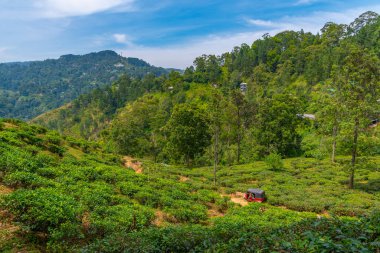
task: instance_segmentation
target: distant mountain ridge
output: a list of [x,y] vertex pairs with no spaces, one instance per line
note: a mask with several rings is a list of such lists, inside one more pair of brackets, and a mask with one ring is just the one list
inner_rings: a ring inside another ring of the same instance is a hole
[[163,68],[153,66],[140,59],[120,56],[116,52],[109,50],[81,55],[76,55],[70,54],[61,56],[57,59],[49,59],[42,61],[14,62],[0,64],[0,117],[11,118],[30,119],[45,112],[59,107],[71,101],[79,96],[97,88],[101,88],[109,85],[123,74],[127,75],[134,78],[139,78],[145,76],[148,72],[157,76],[170,72]]

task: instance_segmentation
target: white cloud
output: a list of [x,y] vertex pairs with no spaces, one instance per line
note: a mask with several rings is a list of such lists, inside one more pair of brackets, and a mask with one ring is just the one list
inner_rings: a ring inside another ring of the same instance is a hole
[[[380,5],[375,5],[373,6],[365,6],[358,8],[346,10],[342,12],[326,12],[318,11],[312,12],[306,16],[285,16],[277,20],[268,20],[246,19],[247,24],[257,26],[265,27],[274,31],[293,30],[299,30],[303,29],[305,31],[315,33],[319,32],[325,23],[329,22],[333,22],[341,24],[348,24],[354,20],[358,16],[366,11],[371,10],[376,12],[380,12]],[[271,30],[267,31],[271,33]]]
[[248,24],[257,26],[270,27],[276,26],[278,25],[272,22],[273,21],[268,21],[256,19],[248,19],[246,20]]
[[34,5],[41,13],[43,17],[52,18],[61,18],[65,17],[76,16],[89,15],[94,13],[101,12],[113,9],[117,7],[121,8],[125,11],[133,9],[132,4],[135,0],[36,0]]
[[5,52],[10,48],[6,47],[0,47],[0,54],[4,53]]
[[268,33],[272,36],[284,30],[293,30],[297,31],[302,29],[306,32],[310,32],[315,33],[319,32],[325,23],[330,21],[334,22],[347,24],[351,22],[362,13],[369,10],[380,12],[380,5],[370,6],[355,9],[347,10],[343,12],[314,12],[307,16],[287,16],[277,20],[271,21],[257,20],[251,21],[247,19],[248,24],[259,26],[266,28],[259,31],[220,35],[213,35],[202,38],[178,45],[163,47],[146,47],[134,45],[122,51],[123,55],[133,57],[137,57],[143,59],[156,66],[180,68],[185,68],[192,65],[194,59],[203,54],[214,54],[219,55],[223,53],[231,51],[234,47],[246,42],[249,46],[256,40],[260,38],[264,33]]
[[113,34],[112,36],[116,42],[122,44],[131,45],[133,44],[131,40],[128,35],[124,34],[116,33],[118,34]]
[[255,40],[261,37],[264,34],[261,32],[253,32],[249,33],[229,34],[222,36],[211,35],[205,38],[190,41],[181,45],[174,45],[166,47],[153,47],[133,46],[126,49],[122,50],[123,55],[127,57],[135,57],[143,59],[156,66],[179,68],[183,69],[191,65],[196,57],[200,56],[203,54],[214,54],[218,55],[232,50],[236,46],[246,43],[250,44]]

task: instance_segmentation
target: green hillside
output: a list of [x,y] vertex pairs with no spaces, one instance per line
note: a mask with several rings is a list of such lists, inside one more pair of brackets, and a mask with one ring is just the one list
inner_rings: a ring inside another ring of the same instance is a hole
[[[349,25],[328,23],[316,35],[299,31],[285,31],[273,36],[265,35],[251,45],[244,44],[221,56],[203,55],[195,59],[194,64],[182,73],[174,71],[158,77],[151,73],[140,77],[121,76],[109,86],[94,89],[58,109],[40,115],[28,123],[13,119],[0,119],[0,250],[6,252],[303,252],[380,252],[380,102],[380,16],[367,11]],[[248,203],[243,196],[248,188],[264,189],[268,200],[263,203]]]
[[[249,45],[244,44],[220,56],[204,55],[195,59],[194,64],[183,73],[173,72],[169,75],[156,78],[152,76],[131,82],[122,79],[114,84],[113,88],[103,88],[86,95],[64,107],[41,116],[33,121],[64,133],[89,138],[99,138],[100,132],[114,119],[112,125],[107,131],[111,136],[107,135],[106,140],[114,140],[113,146],[120,152],[131,155],[157,157],[164,161],[185,159],[171,150],[166,144],[169,137],[168,128],[163,127],[168,121],[174,109],[182,104],[192,103],[199,105],[208,118],[217,117],[212,124],[217,124],[220,132],[220,143],[225,154],[221,159],[229,163],[253,161],[274,152],[288,157],[302,155],[313,156],[325,156],[331,152],[331,142],[347,139],[354,123],[353,108],[364,108],[358,113],[360,129],[364,130],[374,120],[378,119],[379,105],[377,101],[378,97],[379,67],[379,46],[378,33],[380,23],[378,15],[372,11],[363,14],[349,25],[328,23],[321,29],[321,34],[315,35],[301,31],[285,31],[272,37],[267,35]],[[367,85],[364,90],[360,91],[346,85],[348,80]],[[361,92],[358,96],[364,98],[355,104],[349,102],[355,100],[347,94]],[[342,154],[348,154],[348,145],[338,146],[336,152]],[[145,93],[150,93],[140,101],[124,105]],[[301,118],[303,114],[311,114],[316,117],[316,121]],[[129,129],[129,121],[139,126],[141,130]],[[153,105],[160,108],[158,118],[149,111],[156,110]],[[240,91],[240,83],[245,83],[247,88],[243,95]],[[379,153],[378,145],[372,145],[372,153]],[[364,70],[360,77],[348,74],[356,73],[360,69]],[[345,107],[341,111],[337,105],[345,102]],[[200,152],[191,158],[202,157],[204,152]],[[368,136],[372,131],[359,131]],[[121,84],[127,88],[118,91]],[[372,137],[375,144],[379,137]],[[218,112],[214,108],[224,108]],[[119,108],[119,116],[114,117]],[[122,142],[130,143],[125,146]]]
[[143,95],[144,93],[157,91],[160,87],[153,74],[148,74],[142,78],[132,78],[125,75],[121,77],[110,86],[95,89],[88,94],[84,94],[75,100],[61,107],[43,114],[31,120],[32,123],[36,123],[58,131],[65,134],[73,136],[93,139],[99,136],[100,132],[106,127],[114,116],[119,108],[123,107],[126,103],[134,100]]
[[31,119],[44,112],[61,106],[71,101],[80,95],[89,92],[94,89],[106,86],[119,78],[123,74],[127,74],[133,77],[141,77],[148,73],[160,75],[168,72],[165,69],[152,66],[141,60],[134,58],[126,58],[119,55],[112,51],[103,51],[96,53],[92,53],[84,55],[64,55],[57,59],[51,59],[42,61],[4,63],[0,64],[0,117],[8,117],[24,119]]
[[[44,128],[14,120],[2,120],[0,124],[1,186],[1,209],[0,248],[5,252],[25,251],[30,252],[58,251],[81,252],[164,252],[234,251],[243,246],[254,251],[269,251],[314,252],[329,251],[341,252],[354,251],[372,252],[377,251],[380,232],[377,226],[380,216],[373,211],[379,210],[378,180],[380,173],[376,165],[358,170],[361,186],[354,190],[348,191],[344,189],[344,172],[338,172],[336,166],[331,166],[329,162],[310,159],[286,160],[282,170],[274,170],[262,163],[257,163],[223,168],[217,173],[220,180],[217,186],[213,185],[212,167],[190,169],[145,161],[141,164],[127,157],[126,167],[122,166],[121,157],[106,153],[96,144],[61,136]],[[252,203],[243,207],[233,202],[247,186],[260,186],[268,191],[268,204]],[[373,157],[367,164],[378,164],[379,158]],[[143,168],[137,173],[127,166],[134,168],[134,164]],[[358,216],[353,219],[339,215]]]

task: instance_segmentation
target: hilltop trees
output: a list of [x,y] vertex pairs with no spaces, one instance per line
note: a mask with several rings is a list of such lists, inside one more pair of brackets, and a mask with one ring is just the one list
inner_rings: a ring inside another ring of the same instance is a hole
[[23,119],[31,119],[45,112],[59,107],[77,98],[82,94],[90,93],[94,89],[107,87],[111,83],[122,75],[127,74],[132,77],[141,78],[149,73],[159,76],[168,73],[166,69],[154,67],[143,61],[135,58],[125,58],[110,50],[82,55],[64,55],[57,59],[50,59],[43,61],[4,63],[0,64],[0,117],[15,117]]
[[[261,159],[271,153],[277,153],[284,157],[292,157],[302,155],[323,159],[329,152],[334,163],[336,155],[352,154],[352,164],[356,163],[356,156],[365,153],[360,148],[361,139],[367,138],[362,143],[372,141],[364,135],[371,118],[377,119],[376,111],[378,95],[379,35],[380,19],[376,13],[366,12],[349,25],[328,22],[317,35],[301,31],[285,31],[273,36],[266,34],[251,45],[243,44],[219,56],[203,55],[195,59],[194,63],[182,73],[175,71],[157,78],[153,74],[140,79],[123,77],[111,87],[96,90],[92,94],[80,97],[77,101],[55,114],[49,114],[36,122],[74,133],[82,132],[82,136],[93,138],[112,120],[111,125],[103,135],[103,140],[122,153],[153,158],[158,161],[199,165],[215,165],[216,172],[218,164],[234,164]],[[247,83],[247,91],[241,92],[240,83]],[[312,120],[303,118],[303,114],[315,114]],[[370,154],[377,154],[379,149],[373,148]],[[125,104],[140,97],[137,101]]]

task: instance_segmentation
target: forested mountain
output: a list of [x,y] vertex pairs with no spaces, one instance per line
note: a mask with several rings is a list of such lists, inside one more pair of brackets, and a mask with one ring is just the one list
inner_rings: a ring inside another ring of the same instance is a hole
[[[124,77],[111,88],[97,90],[73,102],[67,107],[38,118],[35,122],[57,129],[67,134],[80,134],[86,138],[99,136],[99,130],[105,127],[114,116],[117,109],[123,107],[124,103],[144,93],[149,93],[122,108],[102,136],[110,148],[122,153],[142,157],[149,156],[164,162],[192,162],[196,164],[211,164],[215,159],[226,164],[247,162],[262,158],[271,153],[277,153],[287,157],[303,155],[322,158],[331,154],[333,161],[336,154],[349,154],[353,144],[361,154],[380,154],[379,137],[374,128],[368,127],[379,115],[379,91],[380,19],[376,13],[366,12],[349,25],[326,23],[319,34],[290,31],[285,31],[274,36],[265,35],[250,46],[244,44],[220,56],[204,55],[195,59],[194,66],[187,68],[183,74],[176,72],[157,78],[150,76],[137,81]],[[206,131],[205,135],[197,135],[197,131]],[[349,138],[352,142],[345,142]],[[194,125],[190,122],[199,122]]]
[[57,59],[51,59],[42,61],[4,63],[0,64],[0,117],[9,117],[25,119],[30,119],[49,110],[59,107],[71,101],[80,95],[89,92],[94,89],[106,86],[116,80],[123,74],[127,74],[132,77],[141,77],[148,73],[160,75],[168,72],[165,69],[152,66],[142,60],[134,58],[125,58],[112,51],[104,51],[96,53],[92,53],[84,55],[64,55]]

